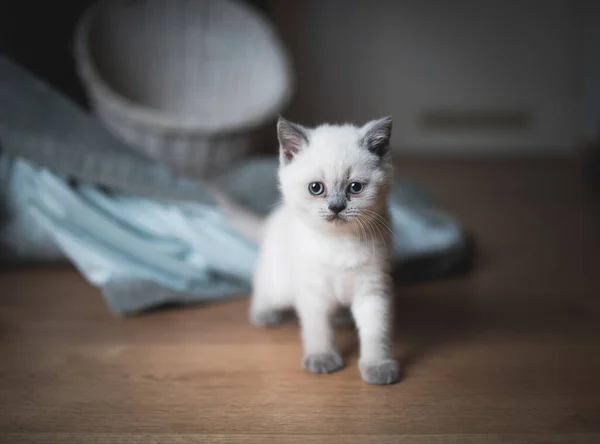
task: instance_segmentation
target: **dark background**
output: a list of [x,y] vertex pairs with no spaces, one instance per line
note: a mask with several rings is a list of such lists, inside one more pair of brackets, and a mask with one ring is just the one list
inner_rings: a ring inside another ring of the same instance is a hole
[[[31,70],[83,106],[87,106],[87,100],[79,80],[76,74],[72,48],[75,25],[80,15],[96,0],[58,1],[17,0],[13,1],[0,1],[0,50],[6,53],[15,61]],[[268,0],[244,0],[269,15]]]

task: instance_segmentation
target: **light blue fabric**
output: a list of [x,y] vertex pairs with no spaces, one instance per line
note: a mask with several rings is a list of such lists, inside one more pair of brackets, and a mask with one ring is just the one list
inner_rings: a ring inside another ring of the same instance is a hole
[[[17,220],[30,220],[28,227],[47,236],[46,243],[56,245],[90,282],[102,289],[111,309],[120,314],[137,312],[165,302],[202,301],[232,297],[248,293],[258,247],[237,231],[216,205],[209,204],[141,198],[120,193],[110,193],[93,186],[71,184],[47,169],[35,167],[17,158],[12,164],[10,194],[22,203],[16,210]],[[459,222],[432,204],[419,189],[399,181],[393,187],[390,203],[394,236],[394,260],[397,264],[452,249],[461,243],[463,234]],[[222,186],[255,213],[265,215],[278,201],[276,178],[277,160],[273,158],[250,161],[222,178]],[[155,288],[145,297],[141,297],[141,285]]]
[[66,259],[61,249],[57,246],[49,232],[42,227],[34,216],[28,211],[27,194],[18,190],[31,190],[31,179],[34,173],[29,165],[25,162],[14,159],[0,151],[0,261],[12,263],[27,263],[35,261],[43,262],[54,261],[61,261]]
[[205,293],[219,293],[223,296],[248,290],[257,248],[233,228],[228,220],[216,207],[199,203],[169,202],[107,193],[88,185],[71,185],[48,170],[38,170],[22,161],[18,163],[20,173],[29,176],[29,187],[18,190],[27,196],[27,209],[44,229],[48,232],[67,257],[77,266],[90,282],[100,287],[112,282],[128,281],[136,279],[152,281],[178,292]]

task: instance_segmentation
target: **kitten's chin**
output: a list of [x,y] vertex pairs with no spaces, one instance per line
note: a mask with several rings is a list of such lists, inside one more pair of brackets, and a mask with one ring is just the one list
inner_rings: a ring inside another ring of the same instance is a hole
[[352,218],[342,215],[329,215],[325,216],[321,214],[318,215],[304,209],[298,209],[297,215],[304,225],[313,230],[324,232],[328,232],[333,234],[338,233],[350,233],[354,231],[356,224],[352,223]]
[[352,224],[350,219],[346,217],[342,216],[331,216],[321,219],[319,224],[321,229],[333,233],[352,233],[355,229],[355,224]]
[[342,225],[348,222],[348,220],[346,217],[338,215],[330,215],[325,218],[325,221],[332,224],[337,225]]

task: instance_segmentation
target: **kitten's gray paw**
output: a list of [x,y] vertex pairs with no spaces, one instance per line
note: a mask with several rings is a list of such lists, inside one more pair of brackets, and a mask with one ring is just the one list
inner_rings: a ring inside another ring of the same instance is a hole
[[375,363],[359,363],[359,367],[361,374],[363,380],[369,384],[382,385],[392,384],[398,382],[400,378],[400,372],[398,362],[394,360],[387,360]]
[[282,322],[283,318],[282,313],[275,311],[261,311],[257,312],[252,312],[250,316],[250,320],[253,325],[260,327],[273,327],[278,325]]
[[343,362],[342,358],[338,352],[330,352],[328,353],[310,354],[305,356],[303,362],[303,368],[313,373],[331,373],[343,368]]

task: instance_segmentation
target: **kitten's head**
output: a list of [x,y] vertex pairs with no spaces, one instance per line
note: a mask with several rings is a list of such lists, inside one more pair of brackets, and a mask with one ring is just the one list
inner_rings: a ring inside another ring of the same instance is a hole
[[310,129],[280,118],[277,126],[280,149],[280,159],[279,178],[284,201],[299,214],[305,222],[313,226],[345,231],[359,229],[387,208],[387,199],[392,177],[389,147],[392,125],[391,117],[370,121],[361,127],[348,124],[342,125],[324,125]]

